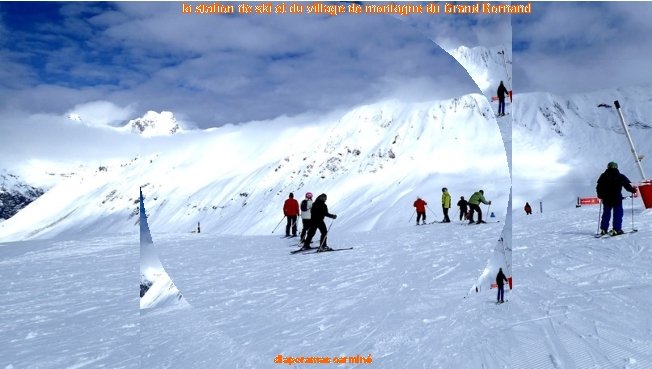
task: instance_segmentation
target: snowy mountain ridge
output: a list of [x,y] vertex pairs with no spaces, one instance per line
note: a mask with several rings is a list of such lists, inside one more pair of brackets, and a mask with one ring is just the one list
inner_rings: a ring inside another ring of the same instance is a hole
[[492,209],[500,216],[504,215],[509,191],[509,175],[504,147],[493,113],[485,98],[479,95],[469,95],[454,99],[424,103],[390,101],[364,106],[317,121],[293,121],[289,118],[268,122],[254,122],[239,126],[225,126],[217,129],[170,137],[170,148],[160,152],[144,153],[123,166],[108,166],[104,171],[88,170],[64,181],[8,222],[0,225],[0,239],[48,238],[68,233],[91,232],[121,233],[133,229],[138,220],[137,189],[142,186],[150,213],[152,231],[189,232],[200,222],[204,231],[225,234],[269,234],[282,219],[282,203],[292,191],[300,200],[305,192],[328,193],[330,212],[339,213],[337,228],[361,231],[391,227],[408,221],[416,195],[432,199],[433,216],[442,212],[435,205],[443,187],[448,187],[454,196],[468,196],[481,188],[494,201]]
[[[503,81],[508,90],[512,88],[511,78],[512,60],[512,52],[511,47],[496,46],[492,47],[487,47],[479,46],[470,48],[465,46],[460,46],[456,48],[445,50],[452,56],[464,67],[483,93],[489,99],[495,95],[500,81]],[[506,67],[510,74],[506,75]]]
[[18,176],[5,170],[0,170],[0,221],[8,219],[17,213],[23,208],[36,199],[44,193],[43,189],[31,186],[27,184]]
[[83,124],[94,125],[98,125],[119,131],[136,134],[146,137],[163,136],[167,136],[182,132],[183,130],[173,113],[169,111],[164,111],[158,112],[149,110],[144,116],[129,120],[126,124],[116,127],[95,122],[86,121],[81,114],[74,112],[68,112],[65,119]]
[[130,120],[126,125],[122,127],[122,130],[127,131],[147,137],[166,135],[171,135],[182,131],[182,130],[175,118],[173,113],[168,111],[163,111],[160,113],[153,111],[149,111],[142,117]]

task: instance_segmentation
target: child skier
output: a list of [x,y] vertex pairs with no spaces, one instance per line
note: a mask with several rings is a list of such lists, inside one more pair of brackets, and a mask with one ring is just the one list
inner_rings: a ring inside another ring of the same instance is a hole
[[422,199],[418,196],[417,199],[414,203],[413,205],[416,209],[417,217],[416,221],[416,225],[419,225],[419,221],[423,218],[423,223],[421,224],[426,224],[426,210],[427,202]]

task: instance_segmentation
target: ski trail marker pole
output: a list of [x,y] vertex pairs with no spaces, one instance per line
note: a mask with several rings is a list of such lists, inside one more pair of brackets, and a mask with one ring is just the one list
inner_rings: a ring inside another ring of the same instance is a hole
[[286,216],[284,215],[282,219],[279,222],[272,232],[273,234],[276,230],[280,225],[285,218]]

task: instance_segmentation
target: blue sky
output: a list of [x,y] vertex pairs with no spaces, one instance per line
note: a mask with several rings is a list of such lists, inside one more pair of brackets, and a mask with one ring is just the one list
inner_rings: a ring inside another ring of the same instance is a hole
[[533,2],[534,14],[522,16],[469,15],[355,16],[275,15],[271,16],[180,15],[180,3],[168,2],[46,2],[0,2],[0,111],[62,115],[71,111],[87,111],[99,105],[103,106],[104,124],[122,124],[151,110],[171,110],[181,119],[201,128],[305,113],[320,113],[386,98],[432,99],[447,98],[478,91],[464,70],[432,41],[443,47],[514,45],[513,76],[515,91],[547,91],[564,94],[650,82],[649,63],[652,51],[652,3],[588,2]]
[[1,62],[5,68],[0,73],[0,110],[25,111],[30,113],[61,114],[99,102],[109,102],[115,106],[115,117],[109,124],[125,123],[125,117],[135,118],[150,110],[170,110],[186,121],[203,128],[231,122],[236,123],[304,113],[319,113],[393,97],[427,100],[450,98],[478,90],[464,70],[450,56],[414,27],[391,16],[240,15],[182,15],[180,3],[169,2],[63,3],[0,3]]
[[547,91],[559,94],[566,94],[652,83],[652,74],[649,69],[652,52],[652,2],[533,2],[533,15],[522,17],[512,17],[513,44],[513,68],[515,91]]

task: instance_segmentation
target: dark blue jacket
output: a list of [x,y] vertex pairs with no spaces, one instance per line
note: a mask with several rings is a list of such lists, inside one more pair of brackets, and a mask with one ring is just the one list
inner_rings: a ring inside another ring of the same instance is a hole
[[596,189],[598,197],[602,200],[602,203],[609,206],[617,205],[622,203],[622,195],[621,191],[623,187],[628,191],[632,193],[637,191],[630,185],[631,181],[624,175],[619,172],[617,168],[609,168],[598,178]]

